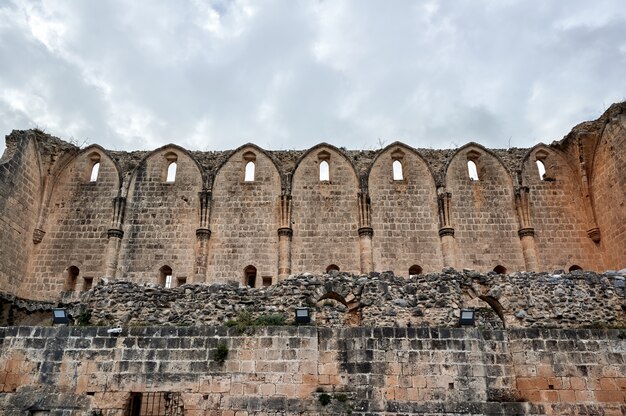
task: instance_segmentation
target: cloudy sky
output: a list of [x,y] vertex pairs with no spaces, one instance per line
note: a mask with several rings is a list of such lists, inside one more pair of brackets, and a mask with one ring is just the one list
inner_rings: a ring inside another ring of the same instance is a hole
[[560,139],[577,123],[598,117],[611,103],[626,100],[626,8],[623,0],[515,1],[511,0],[401,1],[298,1],[226,0],[152,1],[26,1],[0,0],[0,136],[14,129],[37,128],[79,144],[97,143],[115,150],[152,149],[171,142],[196,150],[230,149],[250,141],[269,149],[302,149],[323,141],[353,149],[374,149],[398,139],[416,147],[448,148],[474,140],[489,147],[527,146]]

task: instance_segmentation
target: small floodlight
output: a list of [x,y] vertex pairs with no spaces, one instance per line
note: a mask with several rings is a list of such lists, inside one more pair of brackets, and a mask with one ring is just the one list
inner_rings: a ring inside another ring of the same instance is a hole
[[53,316],[52,324],[68,324],[70,323],[69,318],[65,309],[59,308],[55,308],[52,310]]
[[461,311],[460,318],[459,322],[461,326],[473,326],[475,323],[475,313],[474,309],[462,309]]
[[296,308],[295,311],[295,322],[298,324],[306,324],[310,323],[311,320],[309,310],[308,308]]

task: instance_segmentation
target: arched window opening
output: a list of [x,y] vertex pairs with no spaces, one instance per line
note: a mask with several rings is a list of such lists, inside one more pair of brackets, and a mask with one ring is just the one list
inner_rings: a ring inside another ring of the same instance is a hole
[[166,265],[160,268],[159,284],[164,287],[167,288],[171,288],[172,286],[172,277],[173,273],[171,267],[170,267]]
[[543,162],[541,160],[537,160],[536,163],[538,169],[540,180],[544,180],[546,172],[545,166]]
[[270,276],[263,276],[262,281],[263,288],[264,287],[268,287],[272,285],[272,277]]
[[569,271],[570,273],[575,271],[578,270],[584,270],[578,265],[575,264],[573,265],[569,268]]
[[392,163],[393,175],[393,180],[396,181],[401,181],[404,179],[403,176],[403,168],[402,164],[400,160],[394,160],[393,165]]
[[325,160],[324,160],[320,162],[320,168],[319,175],[320,181],[329,181],[329,163]]
[[246,163],[245,172],[245,176],[244,181],[246,182],[250,182],[254,181],[255,175],[255,165],[254,161],[250,161]]
[[244,283],[247,287],[252,288],[256,287],[256,283],[257,271],[256,267],[249,265],[244,270]]
[[100,162],[97,162],[93,165],[90,177],[90,182],[96,182],[98,177],[99,172]]
[[330,264],[326,269],[326,273],[328,273],[333,270],[339,272],[340,270],[339,266],[338,266],[334,264]]
[[167,175],[166,182],[172,183],[175,182],[177,167],[177,162],[171,162],[168,167],[167,171]]
[[479,180],[479,178],[476,164],[473,160],[468,160],[467,165],[468,169],[468,173],[470,180],[477,181]]
[[412,265],[409,269],[409,277],[414,276],[422,274],[423,270],[421,266],[417,265]]
[[75,266],[71,266],[67,268],[66,273],[66,280],[65,287],[66,291],[75,291],[77,282],[80,272],[79,268]]
[[506,274],[507,270],[504,266],[500,265],[497,265],[493,270],[495,273],[500,274]]

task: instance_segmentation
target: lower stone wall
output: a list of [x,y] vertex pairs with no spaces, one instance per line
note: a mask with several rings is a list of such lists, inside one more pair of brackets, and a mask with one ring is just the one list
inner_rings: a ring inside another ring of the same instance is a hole
[[[483,330],[472,328],[327,328],[285,326],[246,328],[207,327],[124,327],[119,334],[109,333],[110,327],[18,327],[0,328],[0,408],[5,415],[41,414],[64,415],[127,415],[133,393],[178,393],[185,415],[307,415],[330,414],[377,415],[502,414],[622,415],[626,413],[626,330],[579,330],[547,329]],[[228,352],[221,364],[218,350],[227,346]]]

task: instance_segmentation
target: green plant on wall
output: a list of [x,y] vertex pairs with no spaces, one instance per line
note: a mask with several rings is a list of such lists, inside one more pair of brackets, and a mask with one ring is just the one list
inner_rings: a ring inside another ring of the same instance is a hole
[[214,352],[213,353],[213,360],[216,362],[221,365],[224,363],[227,358],[229,351],[229,349],[226,343],[223,342],[218,344]]

